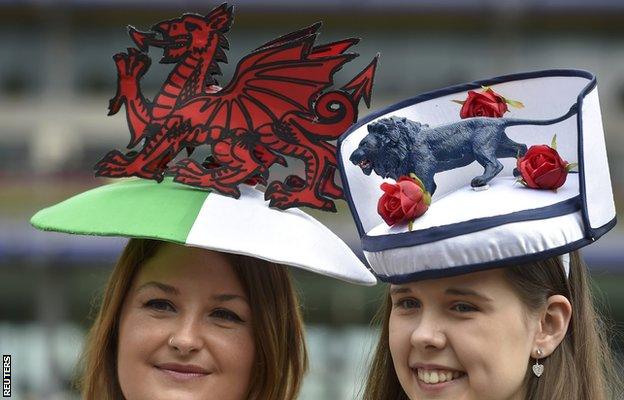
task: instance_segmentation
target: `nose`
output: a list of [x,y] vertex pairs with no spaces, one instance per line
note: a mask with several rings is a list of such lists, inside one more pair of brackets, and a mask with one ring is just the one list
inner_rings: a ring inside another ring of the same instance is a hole
[[362,158],[363,156],[363,151],[360,149],[356,149],[351,155],[349,159],[353,164],[358,164]]
[[178,325],[172,330],[171,335],[168,340],[168,344],[170,348],[183,355],[187,355],[200,350],[203,345],[203,340],[201,336],[199,327],[197,323],[194,319],[189,317],[178,321]]
[[415,347],[426,350],[430,350],[443,349],[447,343],[447,338],[436,318],[434,314],[423,312],[420,319],[417,322],[410,336],[410,344]]

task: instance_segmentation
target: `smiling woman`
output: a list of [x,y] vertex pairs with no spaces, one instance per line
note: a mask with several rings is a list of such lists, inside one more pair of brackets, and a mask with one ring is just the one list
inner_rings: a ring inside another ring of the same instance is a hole
[[[548,70],[510,75],[459,85],[420,95],[370,115],[341,138],[341,174],[366,257],[378,278],[390,284],[386,302],[380,312],[381,335],[364,394],[364,400],[508,400],[577,399],[608,400],[622,397],[623,385],[616,380],[607,333],[594,308],[587,271],[577,250],[593,243],[615,226],[615,212],[595,76],[584,70]],[[477,94],[479,89],[497,101],[487,106],[498,109],[496,113],[465,113],[455,103],[467,105]],[[387,202],[388,192],[395,196]]]
[[[527,400],[550,399],[611,399],[611,388],[617,389],[619,384],[609,346],[609,340],[593,306],[587,274],[578,253],[571,253],[569,280],[558,258],[507,268],[490,270],[440,279],[417,281],[390,286],[385,302],[376,318],[382,329],[363,399],[367,400],[448,399],[509,399]],[[527,353],[537,364],[527,365]],[[536,371],[543,371],[536,378]]]
[[273,263],[246,257],[175,245],[153,240],[131,239],[110,278],[98,315],[90,333],[83,361],[82,393],[85,399],[204,399],[208,397],[222,399],[293,399],[298,392],[307,364],[302,322],[296,295],[286,269]]

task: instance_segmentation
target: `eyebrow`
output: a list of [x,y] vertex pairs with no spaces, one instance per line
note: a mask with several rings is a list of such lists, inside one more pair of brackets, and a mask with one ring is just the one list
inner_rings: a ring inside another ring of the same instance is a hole
[[482,300],[490,302],[492,301],[492,299],[478,292],[468,288],[463,288],[451,287],[446,290],[445,293],[446,294],[452,295],[469,296],[481,298]]
[[218,301],[223,302],[234,300],[241,300],[247,302],[248,302],[246,297],[241,295],[233,294],[219,294],[213,296],[212,295],[213,299]]
[[139,291],[143,290],[147,288],[154,287],[159,289],[166,293],[171,294],[177,295],[180,294],[179,290],[173,286],[169,285],[159,282],[154,281],[150,281],[140,286],[137,291]]
[[407,293],[411,292],[409,291],[411,290],[407,287],[394,287],[396,288],[391,288],[390,293],[392,295]]
[[[152,287],[159,289],[169,294],[179,295],[180,291],[173,286],[169,285],[159,282],[154,281],[150,281],[140,286],[138,290],[143,290]],[[238,294],[223,293],[222,294],[213,295],[212,298],[217,301],[224,302],[240,299],[246,302],[248,302],[246,297]]]

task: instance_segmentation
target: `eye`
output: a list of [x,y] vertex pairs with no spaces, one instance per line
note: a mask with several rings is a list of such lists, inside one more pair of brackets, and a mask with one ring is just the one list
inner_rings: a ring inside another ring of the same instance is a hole
[[244,322],[236,313],[230,310],[224,309],[214,309],[210,315],[211,317],[220,319],[225,321],[234,322]]
[[452,310],[461,313],[466,313],[479,311],[479,309],[472,305],[467,303],[457,303],[451,307]]
[[157,311],[164,312],[176,312],[175,308],[171,302],[167,300],[163,299],[153,299],[144,303],[144,307],[147,308]]
[[199,29],[199,26],[195,24],[190,22],[186,22],[185,25],[185,27],[187,30],[192,32],[193,31]]
[[416,299],[412,298],[404,298],[397,300],[394,304],[395,308],[408,309],[413,309],[420,308],[420,303],[421,302]]

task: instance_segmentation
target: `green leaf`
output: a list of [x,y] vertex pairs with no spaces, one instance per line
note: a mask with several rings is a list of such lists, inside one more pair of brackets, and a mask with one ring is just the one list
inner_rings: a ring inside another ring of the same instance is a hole
[[423,192],[424,194],[426,191],[425,187],[423,183],[420,179],[419,179],[415,173],[410,173],[409,175],[421,189]]
[[568,163],[566,166],[566,171],[570,171],[578,166],[578,163]]
[[423,196],[423,200],[428,207],[431,203],[431,195],[428,191],[424,191]]
[[511,106],[515,108],[524,108],[524,104],[522,102],[505,98],[504,97],[505,102]]
[[408,223],[408,230],[411,231],[413,230],[413,226],[414,220],[410,220]]
[[462,105],[466,102],[465,101],[457,100],[451,100],[451,101],[456,103]]
[[491,89],[489,86],[487,86],[481,85],[481,87],[483,91],[487,91]]
[[555,134],[552,139],[551,144],[551,146],[550,147],[556,150],[557,149],[556,134]]

